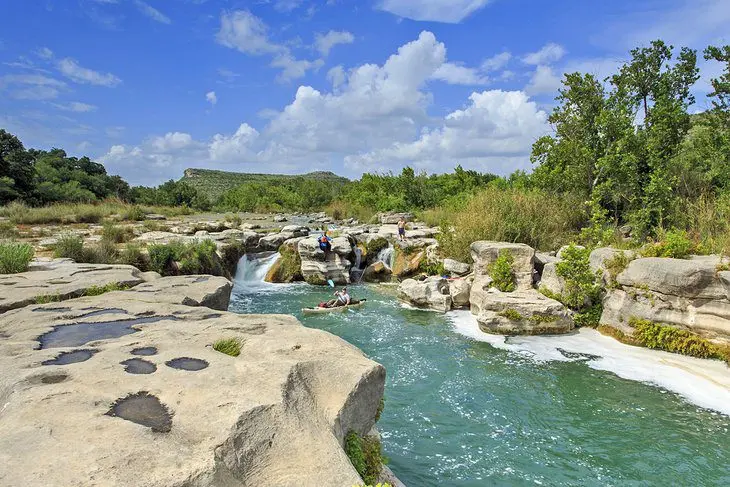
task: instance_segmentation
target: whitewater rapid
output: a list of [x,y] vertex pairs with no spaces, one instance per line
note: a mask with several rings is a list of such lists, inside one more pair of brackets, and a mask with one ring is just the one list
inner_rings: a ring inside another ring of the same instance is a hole
[[671,353],[626,345],[610,337],[603,336],[594,329],[582,328],[571,334],[552,336],[531,336],[509,337],[484,333],[479,328],[475,316],[468,311],[454,311],[446,314],[456,332],[472,339],[488,343],[493,347],[517,353],[536,361],[584,361],[589,368],[611,372],[622,378],[651,384],[680,395],[693,404],[730,416],[730,370],[726,364],[717,360],[699,359]]

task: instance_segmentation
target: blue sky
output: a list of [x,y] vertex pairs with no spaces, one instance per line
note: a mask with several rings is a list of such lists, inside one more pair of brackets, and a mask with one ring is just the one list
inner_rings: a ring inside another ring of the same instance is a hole
[[[208,167],[234,171],[296,173],[326,169],[354,178],[367,171],[399,171],[405,164],[430,172],[446,172],[456,165],[503,174],[528,168],[531,142],[551,129],[546,122],[562,73],[579,70],[606,76],[625,60],[629,49],[658,37],[672,44],[701,50],[708,44],[730,44],[730,0],[664,0],[593,2],[574,0],[319,0],[6,0],[0,40],[0,126],[19,136],[28,147],[66,149],[71,155],[89,155],[135,184],[155,184],[181,176],[185,167]],[[704,78],[697,84],[698,111],[707,107],[708,81],[720,68],[701,62]]]

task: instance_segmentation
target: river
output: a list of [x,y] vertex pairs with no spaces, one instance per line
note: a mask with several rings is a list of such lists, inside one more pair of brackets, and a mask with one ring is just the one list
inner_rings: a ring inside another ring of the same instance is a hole
[[[631,348],[588,330],[566,337],[533,337],[505,342],[503,338],[482,335],[467,311],[443,314],[406,308],[394,297],[394,287],[363,285],[350,287],[353,297],[369,299],[364,309],[333,315],[302,316],[301,308],[325,300],[331,290],[302,284],[271,285],[260,282],[266,266],[242,266],[234,290],[229,311],[244,313],[284,313],[296,315],[305,326],[326,330],[350,342],[387,368],[386,407],[379,424],[390,467],[408,487],[438,486],[537,485],[609,486],[730,485],[730,416],[730,397],[726,383],[713,379],[730,375],[724,363],[667,358],[668,354]],[[705,378],[698,372],[703,366],[711,370]]]

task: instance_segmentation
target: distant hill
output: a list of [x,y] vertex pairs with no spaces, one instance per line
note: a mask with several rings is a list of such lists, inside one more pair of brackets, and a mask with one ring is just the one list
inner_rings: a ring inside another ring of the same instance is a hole
[[299,178],[321,180],[328,180],[337,185],[343,185],[349,181],[348,179],[327,171],[321,171],[298,175],[264,174],[231,172],[216,170],[189,168],[184,171],[184,175],[181,180],[194,187],[213,200],[217,199],[221,194],[242,184],[252,182],[271,182],[284,181],[288,179]]

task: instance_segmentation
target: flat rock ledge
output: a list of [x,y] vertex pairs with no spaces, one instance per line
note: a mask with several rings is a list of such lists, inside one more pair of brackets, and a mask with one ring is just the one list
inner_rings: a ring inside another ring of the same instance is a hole
[[[294,317],[281,315],[244,315],[148,300],[143,292],[125,291],[15,309],[0,315],[0,485],[47,486],[101,485],[106,486],[351,486],[363,483],[342,449],[343,437],[351,430],[364,435],[371,429],[384,391],[385,368],[365,357],[358,349],[332,334],[302,326]],[[212,346],[219,339],[235,338],[242,346],[237,358],[215,351]],[[175,292],[159,279],[160,295]]]

